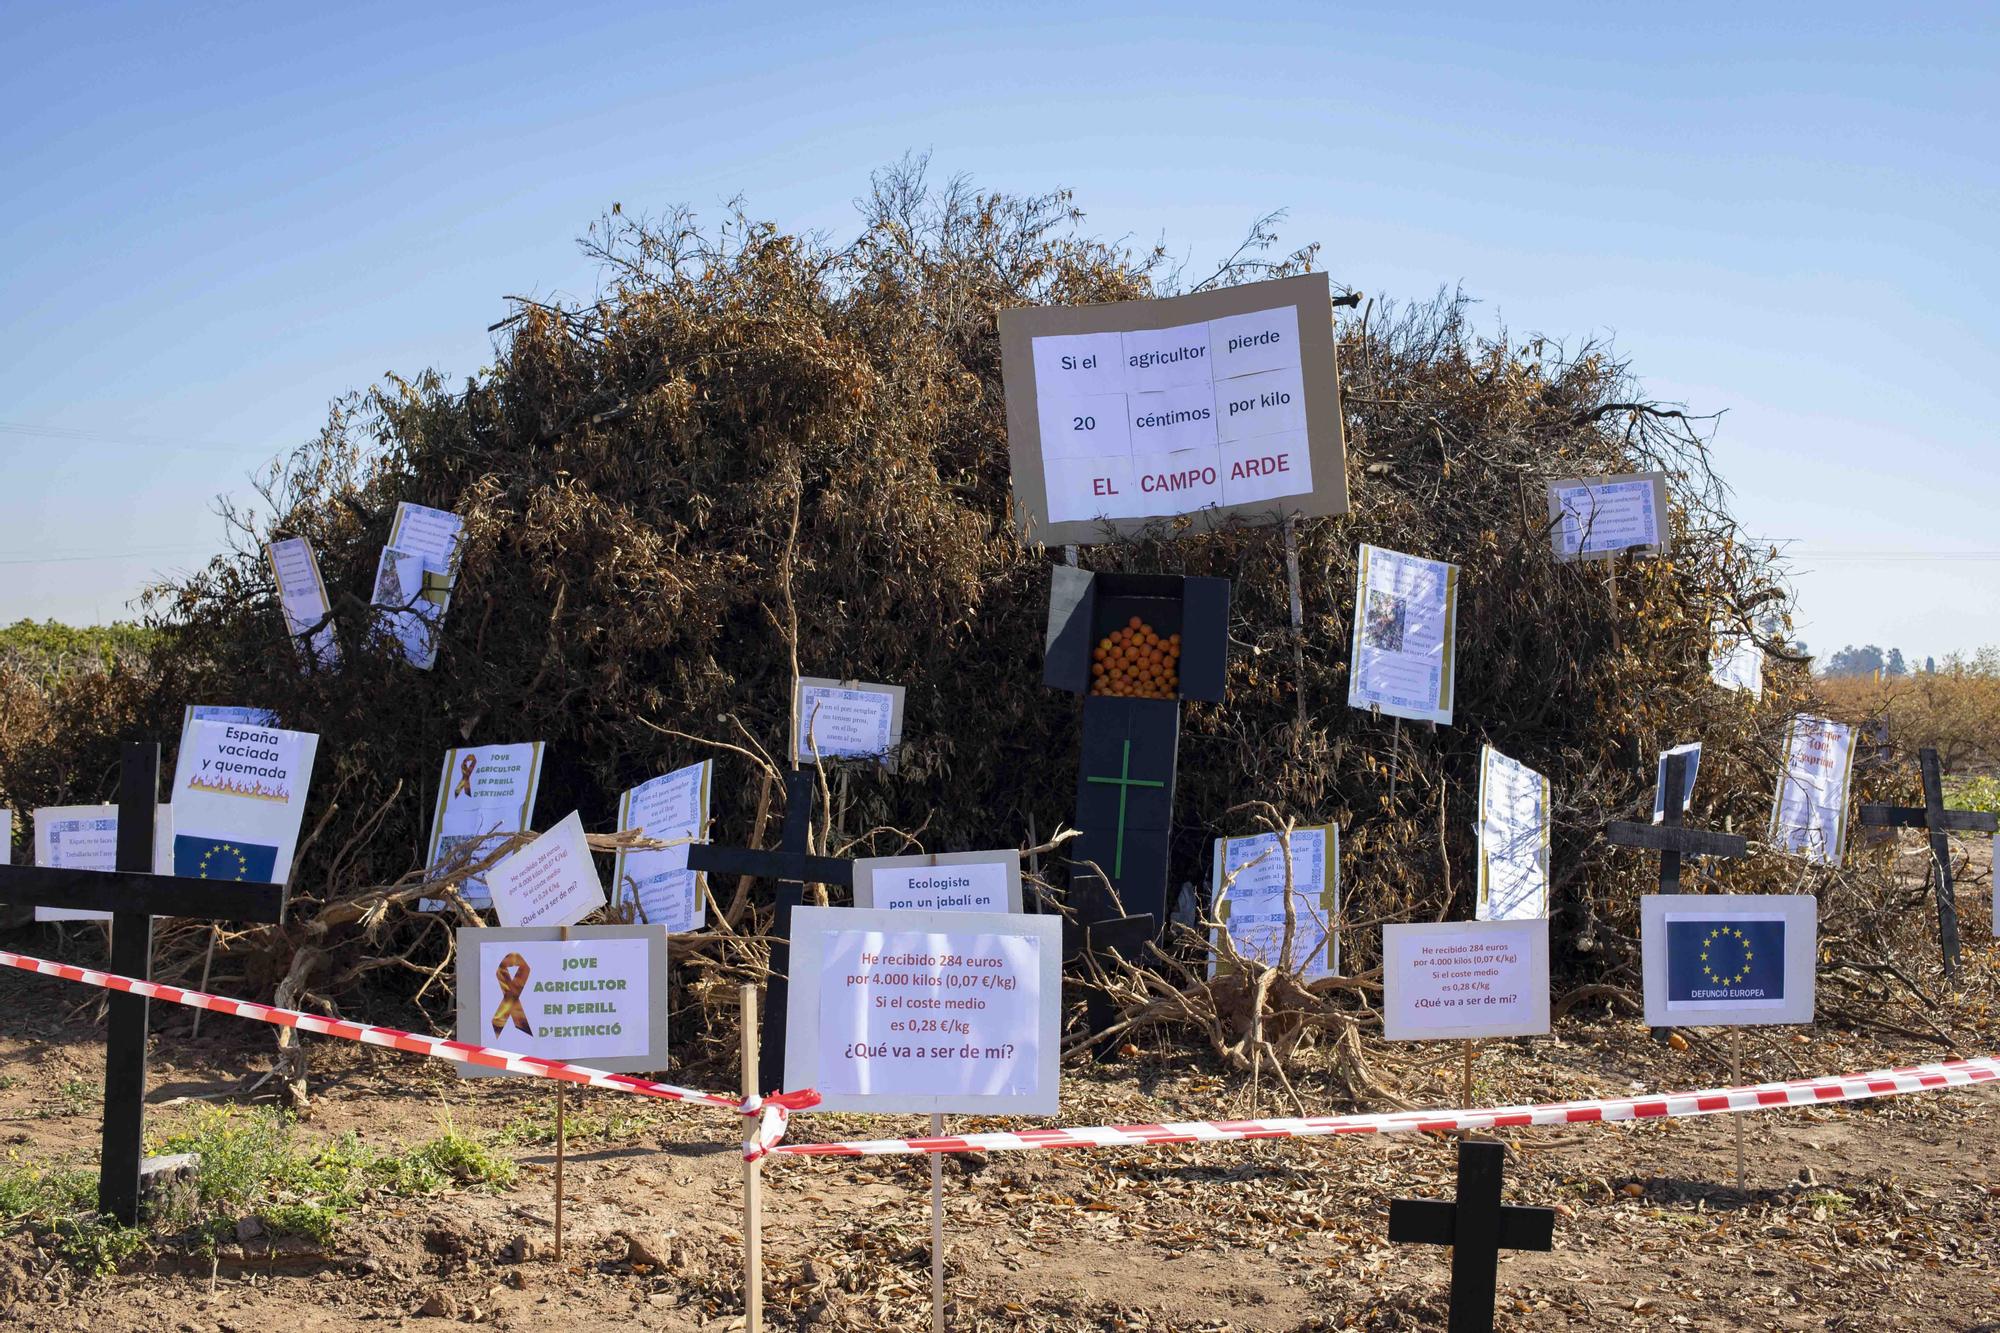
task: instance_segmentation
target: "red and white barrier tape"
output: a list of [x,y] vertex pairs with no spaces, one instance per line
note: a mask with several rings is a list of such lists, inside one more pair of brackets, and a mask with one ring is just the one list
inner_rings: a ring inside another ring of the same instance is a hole
[[1340,1135],[1433,1132],[1674,1118],[1887,1097],[2000,1081],[2000,1057],[1986,1057],[1853,1074],[1700,1091],[1498,1108],[1020,1130],[948,1136],[818,1143],[783,1143],[789,1115],[820,1102],[812,1089],[740,1099],[488,1047],[222,997],[0,950],[0,964],[80,983],[424,1056],[650,1097],[730,1109],[755,1121],[742,1153],[751,1162],[768,1155],[859,1156],[1163,1145]]
[[[470,1064],[662,1099],[701,1104],[749,1114],[740,1099],[547,1059],[379,1026],[336,1020],[293,1010],[246,1002],[0,950],[0,964],[44,975],[319,1034],[458,1063]],[[801,1109],[799,1102],[808,1096],[816,1104],[816,1093],[785,1094],[786,1109]]]
[[1694,1116],[1885,1097],[2000,1081],[2000,1058],[1976,1058],[1892,1070],[1689,1092],[1500,1108],[1364,1114],[1336,1116],[1040,1129],[934,1137],[776,1145],[770,1153],[795,1156],[855,1156],[1163,1145],[1354,1134],[1378,1134],[1577,1124]]

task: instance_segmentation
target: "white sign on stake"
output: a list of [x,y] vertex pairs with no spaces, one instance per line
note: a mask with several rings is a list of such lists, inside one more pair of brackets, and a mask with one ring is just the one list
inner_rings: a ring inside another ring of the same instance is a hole
[[575,812],[491,869],[488,877],[493,907],[503,927],[558,927],[577,923],[606,904],[605,894],[583,831],[579,813]]
[[[461,846],[471,843],[474,858],[510,836],[529,830],[538,784],[543,752],[542,742],[449,749],[444,760],[427,853],[427,865],[435,870]],[[474,876],[462,882],[459,892],[469,906],[478,909],[491,904],[485,880]],[[422,910],[441,910],[444,901],[427,898],[420,903]]]
[[330,605],[311,544],[302,536],[267,542],[264,552],[274,579],[287,629],[304,653],[321,666],[337,666],[340,659],[330,620],[324,624]]
[[1995,938],[2000,938],[2000,834],[1995,834],[1992,840],[1989,866],[1992,889],[1992,933]]
[[1843,857],[1855,736],[1852,727],[1823,717],[1802,714],[1794,718],[1787,739],[1767,839],[1775,848],[1838,867]]
[[1478,920],[1528,920],[1548,916],[1551,793],[1548,778],[1487,745],[1482,748],[1476,831],[1479,852],[1476,913]]
[[1811,895],[1655,895],[1643,896],[1641,921],[1645,1022],[1653,1027],[1732,1026],[1808,1023],[1813,1020],[1816,949],[1816,899]]
[[1739,632],[1728,632],[1718,628],[1714,634],[1714,644],[1710,672],[1712,681],[1721,687],[1746,692],[1761,698],[1763,679],[1764,651],[1753,637]]
[[11,809],[0,809],[0,865],[12,864],[13,813]]
[[900,911],[799,906],[793,913],[785,1086],[819,1091],[819,1111],[849,1111],[1053,1115],[1058,1110],[1061,1003],[1061,921],[1055,915]]
[[1701,758],[1702,742],[1691,742],[1676,746],[1662,753],[1658,761],[1652,822],[1658,824],[1664,822],[1668,759],[1675,754],[1687,755],[1687,760],[1684,769],[1684,781],[1681,793],[1681,806],[1683,815],[1690,810]]
[[1392,1042],[1539,1035],[1550,1031],[1548,921],[1541,920],[1391,924],[1383,927],[1383,1035]]
[[999,850],[856,859],[853,866],[854,907],[863,909],[1019,913],[1023,910],[1019,852]]
[[1622,551],[1633,550],[1642,555],[1658,556],[1664,549],[1668,507],[1665,472],[1559,480],[1548,483],[1547,496],[1554,556],[1560,561],[1608,559]]
[[[116,871],[118,806],[110,804],[39,808],[32,813],[35,848],[34,864],[47,868]],[[171,805],[158,805],[156,812],[153,873],[167,875],[173,874],[174,828]],[[33,918],[38,922],[77,920],[111,920],[110,912],[37,906]]]
[[230,722],[197,721],[190,724],[178,755],[171,798],[174,812],[174,873],[182,877],[284,884],[290,876],[319,739],[315,734]]
[[[564,939],[562,930],[465,927],[457,930],[457,1040],[525,1055],[576,1063],[613,1073],[664,1069],[668,1061],[668,945],[665,927],[639,925],[573,926]],[[510,1071],[467,1063],[458,1066],[462,1076],[502,1076]]]
[[[1291,836],[1293,941],[1290,959],[1284,957],[1285,879],[1284,842],[1276,832],[1216,840],[1211,898],[1214,916],[1239,955],[1267,966],[1293,969],[1307,982],[1339,975],[1340,957],[1338,925],[1340,909],[1339,828],[1333,824],[1294,829]],[[1211,977],[1217,974],[1219,941],[1212,938],[1209,968]]]
[[896,750],[902,742],[905,687],[895,685],[801,677],[794,703],[794,730],[797,740],[797,762],[810,764],[817,759],[877,759],[892,773],[896,767]]
[[402,644],[407,660],[421,669],[431,669],[437,656],[437,634],[457,580],[462,552],[464,521],[458,514],[401,501],[387,543],[378,561],[373,604],[388,611],[389,624]]
[[1357,709],[1377,708],[1392,716],[1447,725],[1451,722],[1455,684],[1454,643],[1458,567],[1363,544],[1359,550],[1348,703]]
[[[616,899],[622,902],[629,886],[642,920],[680,934],[700,929],[705,925],[704,874],[688,869],[688,842],[659,851],[619,851],[616,855],[613,879]],[[654,778],[624,793],[619,804],[619,828],[635,829],[647,837],[663,841],[704,839],[709,819],[712,761],[706,760]]]

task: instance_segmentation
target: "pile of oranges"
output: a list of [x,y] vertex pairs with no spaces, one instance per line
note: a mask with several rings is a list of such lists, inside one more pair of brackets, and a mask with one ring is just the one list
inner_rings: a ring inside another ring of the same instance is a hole
[[1160,636],[1138,616],[1131,617],[1127,624],[1100,641],[1093,651],[1091,694],[1160,699],[1176,698],[1178,686],[1178,662],[1181,650],[1181,635]]

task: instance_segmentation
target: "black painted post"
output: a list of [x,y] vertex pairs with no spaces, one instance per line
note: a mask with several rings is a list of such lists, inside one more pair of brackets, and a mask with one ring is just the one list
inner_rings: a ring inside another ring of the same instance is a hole
[[1925,747],[1920,750],[1919,759],[1929,844],[1936,873],[1936,897],[1944,971],[1948,979],[1956,982],[1960,953],[1959,928],[1951,866],[1951,852],[1945,817],[1939,756],[1935,748]]
[[1927,830],[1933,860],[1944,971],[1948,980],[1956,984],[1960,950],[1949,836],[1951,830],[1992,833],[2000,830],[2000,819],[1990,812],[1948,809],[1943,804],[1941,764],[1936,750],[1927,746],[1918,752],[1925,804],[1921,807],[1904,807],[1881,804],[1863,804],[1857,821],[1863,826],[1883,828],[1910,827]]
[[[1688,755],[1681,753],[1667,756],[1662,796],[1663,825],[1670,828],[1681,828],[1684,818],[1683,798]],[[1676,848],[1662,850],[1659,874],[1659,893],[1664,894],[1678,894],[1681,890],[1682,853]]]
[[1553,1244],[1554,1211],[1550,1208],[1503,1205],[1501,1199],[1505,1146],[1493,1140],[1461,1139],[1458,1149],[1458,1174],[1454,1203],[1431,1200],[1394,1200],[1389,1215],[1390,1242],[1450,1245],[1453,1249],[1448,1327],[1450,1333],[1493,1333],[1499,1250],[1549,1251]]
[[[149,999],[115,990],[107,998],[106,1074],[100,1164],[99,1209],[127,1226],[138,1222],[146,1080]],[[151,874],[161,749],[157,743],[128,742],[123,746],[117,836],[116,871],[125,874]],[[152,955],[152,917],[148,911],[117,910],[112,913],[110,971],[132,978],[149,981]]]
[[[771,1017],[766,1026],[775,1023],[776,1041],[767,1033],[760,1049],[759,1077],[766,1092],[783,1090],[786,1042],[782,1039],[788,1011],[790,948],[793,910],[803,902],[804,881],[798,878],[779,878],[776,888],[773,941],[771,947],[771,976],[765,1013]],[[785,774],[787,807],[780,849],[802,865],[809,846],[810,825],[817,778],[814,771],[794,769]]]

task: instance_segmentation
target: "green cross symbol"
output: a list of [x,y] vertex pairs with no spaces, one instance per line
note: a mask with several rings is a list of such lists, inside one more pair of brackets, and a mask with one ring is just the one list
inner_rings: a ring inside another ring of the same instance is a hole
[[1129,777],[1131,742],[1129,738],[1124,741],[1124,748],[1120,775],[1116,777],[1086,776],[1086,782],[1119,786],[1119,811],[1113,873],[1114,878],[1122,876],[1122,858],[1129,790],[1133,787],[1165,788],[1166,783],[1158,780],[1133,779]]

